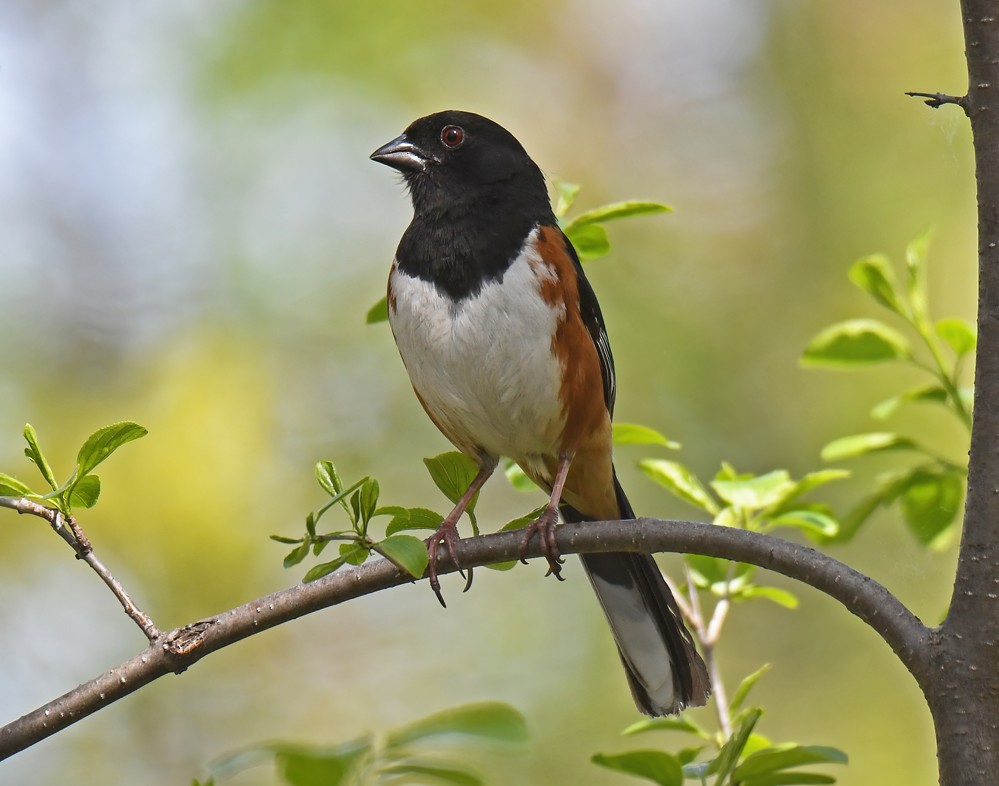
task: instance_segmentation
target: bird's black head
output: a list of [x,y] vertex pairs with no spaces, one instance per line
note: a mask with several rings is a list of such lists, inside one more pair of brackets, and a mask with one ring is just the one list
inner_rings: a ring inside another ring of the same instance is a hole
[[455,208],[462,204],[478,203],[485,199],[498,208],[509,200],[516,200],[519,208],[551,212],[543,174],[514,136],[503,127],[483,116],[468,112],[449,110],[422,117],[411,124],[404,133],[371,154],[371,159],[389,166],[402,173],[410,189],[416,211]]

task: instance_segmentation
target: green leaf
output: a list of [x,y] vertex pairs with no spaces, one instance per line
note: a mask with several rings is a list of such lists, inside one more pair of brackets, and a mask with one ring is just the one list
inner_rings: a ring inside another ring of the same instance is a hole
[[804,509],[788,511],[770,520],[770,527],[792,527],[800,530],[811,536],[817,536],[821,539],[836,537],[840,528],[839,522],[831,516],[818,511]]
[[339,553],[341,558],[351,565],[358,566],[364,563],[370,554],[370,548],[363,543],[357,542],[344,542],[339,545]]
[[308,554],[311,545],[308,541],[304,541],[298,546],[286,555],[283,562],[284,568],[289,568],[301,562]]
[[606,255],[610,250],[610,244],[607,231],[601,224],[586,224],[572,229],[567,229],[566,235],[574,247],[581,262],[588,261]]
[[521,467],[511,460],[507,459],[505,462],[504,472],[508,480],[513,487],[520,491],[533,491],[539,488],[526,474]]
[[561,225],[565,216],[568,212],[582,187],[578,184],[562,181],[553,177],[553,183],[556,193],[556,200],[553,212]]
[[646,426],[630,423],[614,423],[612,427],[613,433],[613,443],[620,445],[629,444],[652,445],[659,445],[674,450],[679,450],[681,447],[680,443],[670,440],[656,430]]
[[740,782],[740,786],[807,786],[813,784],[832,784],[837,781],[834,777],[822,774],[796,771],[780,772],[747,779]]
[[[416,761],[394,763],[379,769],[379,773],[394,779],[388,782],[395,783],[394,777],[406,778],[398,783],[411,784],[415,782],[425,782],[424,779],[460,786],[480,786],[484,783],[479,776],[469,770],[453,766],[447,766]],[[414,776],[416,780],[410,780]]]
[[279,543],[293,545],[301,544],[304,540],[301,538],[295,538],[274,534],[273,534],[268,537],[274,541]]
[[755,708],[747,713],[740,726],[725,743],[720,750],[713,766],[710,770],[718,775],[715,781],[716,786],[724,785],[732,773],[744,749],[755,726],[762,714],[762,709]]
[[853,264],[848,273],[849,279],[861,289],[873,297],[877,302],[894,312],[904,316],[906,310],[899,297],[895,287],[894,275],[889,262],[885,256],[878,254],[862,258]]
[[936,334],[948,344],[958,358],[975,351],[977,344],[977,333],[976,328],[964,319],[954,317],[939,319],[935,326]]
[[149,432],[137,423],[127,421],[110,425],[95,432],[87,439],[79,451],[77,459],[78,473],[81,478],[86,476],[116,450],[124,444],[144,436]]
[[385,743],[387,749],[391,750],[421,742],[433,738],[452,735],[469,736],[504,743],[522,743],[528,739],[527,725],[523,715],[509,705],[497,702],[483,702],[451,708],[424,718],[390,732]]
[[399,532],[416,529],[436,530],[443,521],[443,517],[437,512],[423,508],[417,507],[413,508],[400,508],[401,512],[396,514],[386,527],[386,534],[392,536]]
[[100,494],[101,488],[99,477],[91,474],[85,476],[71,486],[71,490],[69,494],[69,508],[81,507],[84,508],[92,508],[98,500]]
[[910,359],[911,350],[907,339],[897,331],[878,321],[869,319],[854,319],[835,324],[822,331],[808,344],[801,358],[802,365],[835,368],[852,368],[890,361]]
[[368,753],[370,745],[357,746],[353,745],[331,750],[316,749],[314,750],[304,749],[296,751],[289,747],[277,753],[276,761],[283,778],[292,786],[338,786],[350,783],[349,777],[359,760]]
[[[475,462],[467,456],[457,451],[452,451],[430,458],[424,458],[423,460],[434,482],[438,488],[452,503],[456,503],[469,487],[476,476],[479,470]],[[470,513],[474,508],[478,498],[477,492],[465,510]]]
[[686,467],[678,462],[661,459],[643,459],[639,464],[640,469],[652,480],[668,489],[672,493],[681,499],[714,515],[719,512],[719,508],[694,473]]
[[846,754],[836,748],[824,746],[803,746],[793,743],[787,743],[758,751],[746,757],[734,771],[733,776],[737,782],[745,779],[805,765],[837,763],[845,765],[848,761]]
[[28,444],[24,452],[28,459],[37,466],[43,477],[54,491],[59,487],[52,470],[40,449],[36,432],[31,424],[26,424],[23,431],[23,435]]
[[925,260],[933,231],[932,227],[928,227],[911,241],[907,246],[905,255],[908,278],[908,296],[913,315],[920,319],[925,319],[927,308],[927,301],[925,281]]
[[33,495],[32,491],[28,486],[11,476],[0,472],[0,496],[20,497]]
[[753,585],[741,589],[734,595],[737,600],[750,600],[760,598],[769,600],[785,608],[792,609],[796,609],[799,604],[798,598],[792,593],[786,590],[773,587]]
[[631,200],[605,205],[583,213],[571,220],[562,230],[568,235],[572,230],[589,225],[598,224],[633,216],[672,212],[672,208],[664,204],[649,201]]
[[426,545],[420,539],[410,535],[391,535],[374,546],[375,550],[390,560],[403,571],[407,572],[415,578],[420,578],[428,566],[428,554]]
[[346,558],[342,556],[331,561],[315,565],[307,572],[303,578],[303,583],[309,583],[321,578],[337,570],[347,562]]
[[377,508],[377,504],[380,491],[378,481],[372,478],[366,480],[360,488],[360,493],[359,500],[361,521],[366,525],[374,515]]
[[734,562],[724,559],[691,554],[685,556],[685,561],[692,575],[695,585],[703,589],[710,589],[714,594],[722,596],[742,590],[749,582],[756,571],[756,567],[747,563]]
[[591,761],[600,766],[647,780],[662,786],[682,786],[683,772],[680,762],[673,756],[664,752],[655,750],[638,750],[619,754],[593,754]]
[[906,403],[921,403],[930,402],[943,403],[947,401],[948,395],[944,388],[937,385],[928,385],[912,389],[878,403],[871,411],[871,416],[877,419],[884,420],[896,412],[899,407]]
[[695,735],[706,740],[712,740],[714,736],[685,715],[664,717],[647,718],[632,724],[622,731],[622,735],[628,736],[640,733],[663,730],[676,731],[681,731]]
[[723,500],[736,507],[748,510],[759,510],[786,498],[796,487],[786,470],[776,470],[762,475],[754,476],[744,480],[715,480],[709,484]]
[[366,314],[365,323],[369,325],[387,321],[388,319],[388,312],[387,297],[383,297],[373,305]]
[[931,548],[941,548],[946,546],[964,494],[965,482],[963,476],[951,471],[916,468],[903,484],[900,501],[903,516],[910,531],[920,543]]
[[317,462],[315,469],[315,474],[318,482],[325,492],[332,497],[341,493],[344,489],[342,480],[332,461],[326,460]]
[[821,452],[821,457],[828,462],[835,462],[875,452],[894,450],[918,450],[919,446],[910,439],[893,433],[875,432],[844,437],[834,440],[826,445]]
[[730,713],[733,713],[740,709],[751,690],[756,684],[771,668],[771,664],[766,663],[757,670],[743,679],[735,691],[730,701],[729,706]]

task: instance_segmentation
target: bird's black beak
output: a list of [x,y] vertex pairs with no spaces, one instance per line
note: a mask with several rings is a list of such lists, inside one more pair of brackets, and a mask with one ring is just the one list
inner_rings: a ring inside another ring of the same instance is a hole
[[384,164],[404,173],[409,172],[424,172],[432,158],[408,139],[405,133],[396,138],[379,148],[370,155],[371,160]]

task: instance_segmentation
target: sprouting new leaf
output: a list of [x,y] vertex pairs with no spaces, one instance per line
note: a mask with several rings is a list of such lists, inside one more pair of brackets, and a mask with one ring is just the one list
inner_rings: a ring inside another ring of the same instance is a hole
[[592,260],[605,255],[610,251],[609,237],[605,228],[599,224],[584,224],[575,228],[566,230],[566,234],[576,251],[581,262]]
[[58,484],[51,468],[40,449],[36,432],[31,424],[26,424],[23,431],[24,437],[28,445],[24,452],[27,458],[37,466],[43,477],[53,490],[58,489]]
[[853,264],[848,273],[849,279],[861,289],[869,294],[880,304],[901,315],[905,315],[905,309],[896,291],[894,277],[889,261],[884,255],[872,255],[862,258]]
[[351,782],[350,776],[356,765],[367,751],[369,746],[359,747],[345,747],[331,750],[325,749],[310,750],[306,748],[295,750],[288,746],[275,756],[279,771],[290,786],[344,786]]
[[893,433],[881,432],[875,432],[844,437],[834,440],[826,445],[820,453],[824,461],[835,462],[875,452],[894,450],[919,450],[918,446],[910,439]]
[[100,429],[92,434],[86,441],[79,451],[77,459],[79,477],[83,478],[110,456],[113,452],[126,443],[145,436],[149,431],[135,422],[120,422]]
[[329,562],[318,564],[313,567],[307,572],[303,578],[303,583],[309,583],[321,578],[335,571],[346,563],[347,560],[343,557],[339,557]]
[[874,406],[871,411],[871,416],[877,419],[884,420],[894,414],[900,406],[906,403],[927,402],[942,403],[947,401],[948,395],[944,388],[937,385],[928,385],[911,389],[881,402]]
[[620,445],[628,444],[655,445],[662,446],[674,450],[680,450],[681,444],[669,439],[656,430],[643,425],[630,423],[614,423],[612,429],[614,443]]
[[757,670],[743,679],[740,683],[733,695],[729,705],[730,712],[733,713],[740,709],[748,695],[752,689],[764,674],[768,672],[772,664],[766,663]]
[[568,235],[571,231],[584,226],[603,223],[628,217],[650,214],[672,212],[672,208],[664,204],[654,202],[638,200],[631,200],[606,205],[583,213],[573,219],[564,226],[563,230]]
[[101,488],[99,477],[91,474],[84,477],[72,485],[69,497],[69,508],[81,507],[86,508],[90,508],[94,506],[98,500],[100,494]]
[[658,750],[639,750],[618,754],[593,754],[591,761],[600,766],[650,781],[661,786],[682,786],[684,776],[681,764],[674,756]]
[[32,491],[28,486],[16,479],[3,473],[0,473],[0,496],[22,497],[32,495]]
[[868,319],[855,319],[834,324],[822,331],[808,344],[801,358],[802,365],[835,368],[851,368],[896,360],[904,360],[911,357],[910,345],[906,338],[897,331],[876,320]]
[[388,311],[387,298],[383,297],[371,307],[366,314],[365,323],[370,325],[388,321]]
[[325,460],[317,462],[315,469],[315,474],[318,482],[323,489],[332,497],[342,492],[344,487],[341,478],[332,461]]
[[357,566],[363,564],[370,554],[370,549],[362,543],[354,542],[348,542],[339,544],[339,556],[349,564]]
[[742,480],[716,480],[709,483],[720,497],[731,505],[749,510],[759,510],[786,498],[795,488],[795,483],[791,481],[789,473],[784,470],[776,470],[765,474]]
[[653,480],[666,488],[679,498],[714,515],[718,513],[719,508],[694,473],[686,467],[678,462],[661,459],[645,459],[639,462],[640,469]]
[[375,550],[391,561],[402,570],[417,578],[422,576],[428,565],[428,554],[426,545],[420,539],[410,535],[391,535],[374,546]]
[[934,327],[938,336],[948,344],[958,358],[975,351],[977,344],[977,332],[974,326],[960,318],[955,317],[939,319]]
[[363,483],[359,490],[359,510],[360,520],[366,525],[372,518],[377,508],[377,503],[380,491],[378,483],[376,479],[370,478]]
[[414,508],[400,508],[386,527],[386,534],[390,536],[400,532],[416,529],[436,530],[444,519],[440,514],[428,509],[416,507]]
[[470,736],[497,742],[510,743],[522,743],[528,739],[527,723],[522,714],[509,705],[497,702],[483,702],[447,709],[390,732],[385,743],[387,749],[394,749],[425,741],[430,738],[453,735]]
[[[470,458],[459,452],[453,451],[430,458],[424,458],[424,462],[434,482],[443,494],[453,503],[457,503],[478,473],[478,468]],[[466,509],[469,513],[473,510],[478,497],[477,492]]]

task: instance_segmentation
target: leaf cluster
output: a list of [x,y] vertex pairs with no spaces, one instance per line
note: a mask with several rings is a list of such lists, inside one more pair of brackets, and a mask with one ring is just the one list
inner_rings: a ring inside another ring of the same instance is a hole
[[[283,782],[291,786],[387,786],[406,784],[450,784],[454,786],[480,786],[484,782],[481,775],[467,763],[470,743],[519,744],[528,740],[527,723],[520,713],[504,703],[485,702],[452,708],[429,716],[379,736],[368,734],[338,745],[328,746],[311,746],[295,743],[275,743],[255,746],[223,756],[208,767],[209,775],[205,780],[194,780],[193,786],[214,786],[219,781],[262,763],[273,762]],[[446,753],[434,749],[443,744],[450,744]]]
[[[877,304],[890,312],[905,333],[875,318],[851,319],[828,326],[809,342],[800,360],[804,366],[854,371],[885,363],[902,364],[919,370],[927,379],[924,383],[904,390],[875,405],[870,414],[878,420],[886,420],[902,408],[917,404],[942,408],[970,432],[973,391],[961,384],[966,362],[973,356],[978,342],[974,326],[962,318],[950,317],[934,320],[929,314],[925,262],[931,234],[927,229],[906,247],[904,276],[898,281],[891,261],[881,254],[858,259],[849,269],[848,278]],[[879,476],[874,489],[845,515],[836,542],[851,538],[877,509],[897,504],[910,532],[923,546],[940,547],[948,543],[966,487],[967,465],[941,457],[917,439],[886,430],[841,437],[824,446],[822,457],[831,463],[887,451],[905,451],[917,457],[917,464]]]
[[710,732],[684,714],[679,717],[645,719],[625,729],[623,734],[628,736],[656,731],[677,731],[693,737],[695,743],[673,754],[657,749],[640,749],[617,754],[596,754],[590,759],[597,765],[664,786],[680,786],[685,779],[699,782],[703,786],[778,786],[784,784],[828,784],[836,782],[833,776],[799,769],[809,765],[847,762],[847,755],[832,747],[804,745],[792,742],[776,743],[754,730],[764,711],[758,707],[742,708],[752,688],[770,666],[765,666],[743,680],[727,707],[733,720],[733,732],[725,738]]
[[137,423],[126,421],[107,426],[96,431],[87,438],[79,450],[75,469],[64,482],[59,483],[51,466],[41,449],[36,431],[31,424],[26,424],[22,433],[27,444],[24,454],[37,469],[50,489],[45,492],[37,492],[21,481],[7,474],[0,473],[0,496],[22,497],[57,510],[68,517],[75,507],[90,508],[97,503],[101,489],[100,477],[92,472],[122,445],[146,435],[148,431]]

